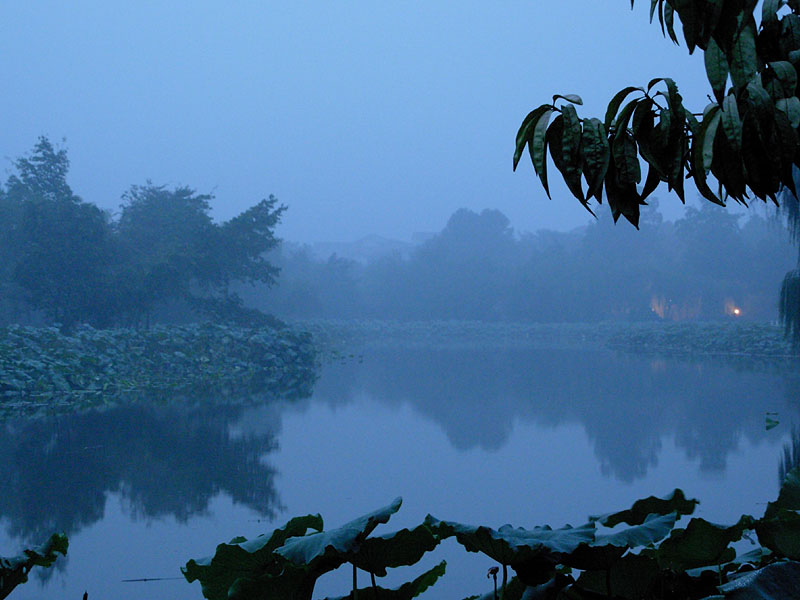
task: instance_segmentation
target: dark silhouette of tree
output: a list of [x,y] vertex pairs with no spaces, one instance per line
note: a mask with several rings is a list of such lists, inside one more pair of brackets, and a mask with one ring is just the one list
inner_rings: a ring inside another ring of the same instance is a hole
[[69,163],[65,149],[56,150],[47,138],[40,138],[30,156],[15,160],[16,174],[9,176],[3,196],[3,211],[14,220],[4,222],[4,227],[11,229],[9,240],[4,244],[12,279],[25,291],[28,300],[33,307],[44,312],[49,318],[68,327],[83,320],[105,325],[110,317],[102,300],[102,290],[106,289],[108,265],[112,256],[111,231],[107,216],[95,206],[83,201],[73,193],[66,181]]
[[134,185],[123,196],[122,211],[116,223],[103,211],[74,194],[66,180],[70,165],[65,148],[56,148],[43,136],[29,155],[14,161],[15,170],[0,191],[0,319],[14,321],[26,307],[35,310],[47,320],[69,328],[82,321],[99,327],[122,323],[130,325],[148,321],[155,308],[177,302],[191,319],[200,312],[224,318],[263,322],[258,315],[243,308],[239,299],[228,292],[232,281],[273,285],[279,270],[264,257],[279,242],[273,232],[285,209],[273,195],[230,220],[218,225],[209,215],[211,197],[184,186],[173,189],[152,184]]

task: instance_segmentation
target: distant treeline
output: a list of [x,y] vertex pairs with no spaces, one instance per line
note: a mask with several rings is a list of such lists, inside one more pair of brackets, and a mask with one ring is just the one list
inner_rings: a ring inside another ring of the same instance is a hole
[[272,285],[279,271],[264,257],[278,242],[272,233],[284,209],[272,195],[225,223],[214,223],[209,214],[211,196],[199,194],[187,187],[171,189],[149,183],[132,186],[122,197],[121,210],[116,218],[73,193],[66,181],[69,164],[66,150],[55,148],[47,138],[40,138],[30,155],[14,161],[15,171],[0,188],[0,324],[17,322],[34,324],[57,323],[68,329],[79,322],[101,327],[116,325],[139,326],[158,316],[159,320],[185,321],[204,316],[225,316],[227,320],[262,318],[259,313],[245,310],[229,291],[231,282],[257,282],[262,285]]
[[797,252],[780,220],[762,217],[753,212],[747,219],[705,202],[700,209],[687,208],[684,218],[674,222],[663,220],[656,200],[643,209],[640,232],[626,224],[614,225],[603,210],[598,221],[570,232],[541,231],[516,235],[503,213],[488,209],[478,214],[463,208],[452,215],[443,230],[407,253],[383,256],[365,264],[332,255],[326,261],[314,255],[311,248],[283,244],[268,259],[282,269],[278,285],[271,290],[239,290],[248,304],[283,318],[341,318],[526,320],[548,322],[615,320],[686,320],[747,319],[771,321],[777,319],[778,292],[785,273],[795,265]]
[[211,197],[185,187],[172,189],[152,184],[134,185],[123,195],[119,214],[113,216],[74,194],[66,182],[69,163],[66,152],[42,137],[29,155],[14,161],[15,171],[0,188],[0,323],[59,324],[68,330],[80,322],[98,327],[147,325],[154,321],[178,323],[207,319],[245,325],[278,323],[269,314],[284,318],[333,318],[501,320],[569,322],[609,320],[776,319],[779,286],[786,272],[795,266],[797,253],[782,223],[752,214],[747,219],[705,202],[700,209],[688,208],[684,218],[674,222],[662,220],[656,200],[642,210],[641,232],[625,224],[615,225],[603,210],[598,221],[571,232],[515,233],[506,217],[496,210],[454,212],[443,230],[405,252],[374,253],[371,261],[356,261],[332,255],[323,260],[308,247],[280,243],[273,235],[284,209],[272,195],[229,221],[216,224],[209,215]]

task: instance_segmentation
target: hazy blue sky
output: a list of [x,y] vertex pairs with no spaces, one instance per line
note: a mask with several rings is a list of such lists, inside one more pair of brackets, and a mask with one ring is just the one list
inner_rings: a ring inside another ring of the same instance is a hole
[[[134,183],[184,184],[215,195],[214,216],[227,219],[272,192],[289,207],[278,235],[297,241],[350,240],[371,233],[407,239],[413,232],[438,230],[456,208],[500,208],[518,229],[571,228],[591,218],[561,185],[553,185],[554,201],[547,200],[527,161],[517,173],[511,171],[514,136],[524,114],[556,93],[581,93],[586,103],[580,115],[602,116],[612,93],[627,85],[642,85],[655,76],[675,77],[689,106],[699,112],[708,101],[702,59],[662,38],[658,24],[648,25],[649,2],[640,0],[633,12],[627,0],[558,0],[427,2],[191,1],[38,0],[34,2],[4,2],[0,8],[2,155],[5,170],[43,135],[66,140],[72,162],[70,182],[77,193],[105,208],[117,209],[121,193]],[[679,201],[657,191],[670,217],[677,213]]]

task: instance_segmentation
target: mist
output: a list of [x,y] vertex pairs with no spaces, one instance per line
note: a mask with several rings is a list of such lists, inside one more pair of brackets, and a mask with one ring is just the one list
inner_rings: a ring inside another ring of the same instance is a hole
[[800,187],[799,2],[504,1],[492,3],[153,2],[47,1],[3,4],[0,182],[0,598],[169,599],[467,598],[722,598],[778,581],[786,590],[800,589],[800,411]]

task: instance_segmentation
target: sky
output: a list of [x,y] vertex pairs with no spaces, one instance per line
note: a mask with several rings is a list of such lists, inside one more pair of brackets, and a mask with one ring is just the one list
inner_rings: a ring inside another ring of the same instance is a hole
[[[369,234],[407,240],[416,232],[439,231],[457,208],[502,210],[517,230],[572,229],[592,218],[553,176],[549,201],[527,160],[514,174],[511,167],[516,131],[527,112],[558,93],[579,93],[585,101],[578,114],[601,117],[616,90],[662,76],[675,78],[688,107],[698,113],[709,100],[701,53],[693,56],[663,37],[657,23],[648,24],[649,1],[639,0],[632,12],[628,0],[423,1],[344,1],[76,0],[69,2],[39,1],[0,3],[0,75],[2,79],[0,155],[3,179],[11,172],[13,159],[29,152],[41,134],[64,144],[71,159],[70,185],[82,197],[114,213],[131,184],[185,185],[214,196],[213,216],[224,221],[273,193],[288,209],[276,233],[297,242],[352,241]],[[667,219],[681,216],[681,202],[661,186],[656,193]]]

